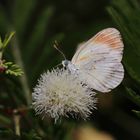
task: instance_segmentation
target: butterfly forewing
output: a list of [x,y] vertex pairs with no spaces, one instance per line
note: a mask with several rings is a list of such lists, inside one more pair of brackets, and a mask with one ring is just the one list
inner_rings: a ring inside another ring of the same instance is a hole
[[99,91],[104,92],[108,92],[120,84],[124,76],[124,71],[123,67],[121,63],[122,57],[123,47],[123,43],[121,39],[120,32],[116,29],[112,28],[108,28],[101,31],[88,41],[80,46],[72,59],[72,63],[78,67],[79,69],[81,78],[92,88]]

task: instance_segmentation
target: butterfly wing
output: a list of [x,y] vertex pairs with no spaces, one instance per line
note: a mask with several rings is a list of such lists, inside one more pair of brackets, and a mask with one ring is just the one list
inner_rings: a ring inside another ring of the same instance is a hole
[[80,72],[80,77],[92,88],[99,91],[104,92],[108,92],[119,85],[123,79],[124,75],[124,71],[123,67],[121,63],[123,51],[123,46],[124,48],[123,42],[122,42],[120,33],[117,29],[113,28],[108,28],[103,30],[98,33],[88,41],[80,46],[76,52],[72,59],[72,63],[78,67]]

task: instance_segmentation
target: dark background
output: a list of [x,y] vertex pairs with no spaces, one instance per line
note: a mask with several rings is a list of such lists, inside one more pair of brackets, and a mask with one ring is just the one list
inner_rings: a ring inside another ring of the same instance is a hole
[[[48,69],[51,69],[63,60],[62,56],[53,47],[54,41],[57,40],[61,49],[66,55],[67,59],[71,60],[78,44],[89,39],[99,31],[108,27],[115,27],[121,32],[125,47],[124,52],[123,64],[125,68],[125,77],[121,85],[115,89],[110,93],[97,95],[99,100],[97,106],[98,109],[94,111],[90,118],[90,121],[83,122],[85,121],[68,118],[64,118],[61,122],[56,124],[49,118],[42,120],[39,116],[35,116],[35,112],[32,110],[28,110],[21,114],[20,124],[21,128],[21,139],[36,139],[59,140],[73,140],[73,134],[78,133],[78,128],[85,125],[91,126],[98,130],[109,134],[117,140],[140,140],[140,113],[138,112],[140,109],[140,61],[140,42],[139,38],[140,34],[140,5],[138,0],[120,0],[116,1],[110,0],[44,0],[36,1],[38,0],[0,0],[0,33],[2,38],[4,38],[5,34],[11,31],[16,31],[16,34],[13,40],[5,52],[4,57],[6,60],[13,61],[21,66],[24,72],[23,78],[19,78],[5,75],[1,75],[0,84],[0,104],[2,108],[0,111],[0,131],[1,139],[19,139],[19,137],[15,136],[12,110],[23,107],[27,107],[31,104],[31,100],[30,96],[33,88],[36,84],[40,74]],[[26,91],[30,91],[29,95]]]

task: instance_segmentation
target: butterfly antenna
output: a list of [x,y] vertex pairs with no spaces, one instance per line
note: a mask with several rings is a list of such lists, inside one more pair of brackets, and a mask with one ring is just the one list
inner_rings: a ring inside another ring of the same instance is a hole
[[62,65],[62,63],[60,63],[55,66],[53,67],[55,68]]
[[61,53],[65,60],[66,60],[66,58],[63,52],[59,49],[59,45],[57,41],[55,40],[54,44],[54,48],[59,52]]

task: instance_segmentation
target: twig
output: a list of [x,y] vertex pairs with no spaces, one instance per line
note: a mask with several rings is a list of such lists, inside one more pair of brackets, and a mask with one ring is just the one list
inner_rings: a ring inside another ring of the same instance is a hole
[[13,115],[14,119],[14,123],[15,129],[15,134],[18,136],[20,136],[20,119],[21,117],[19,113],[18,115],[18,111],[15,109],[13,113],[14,113],[14,117]]

